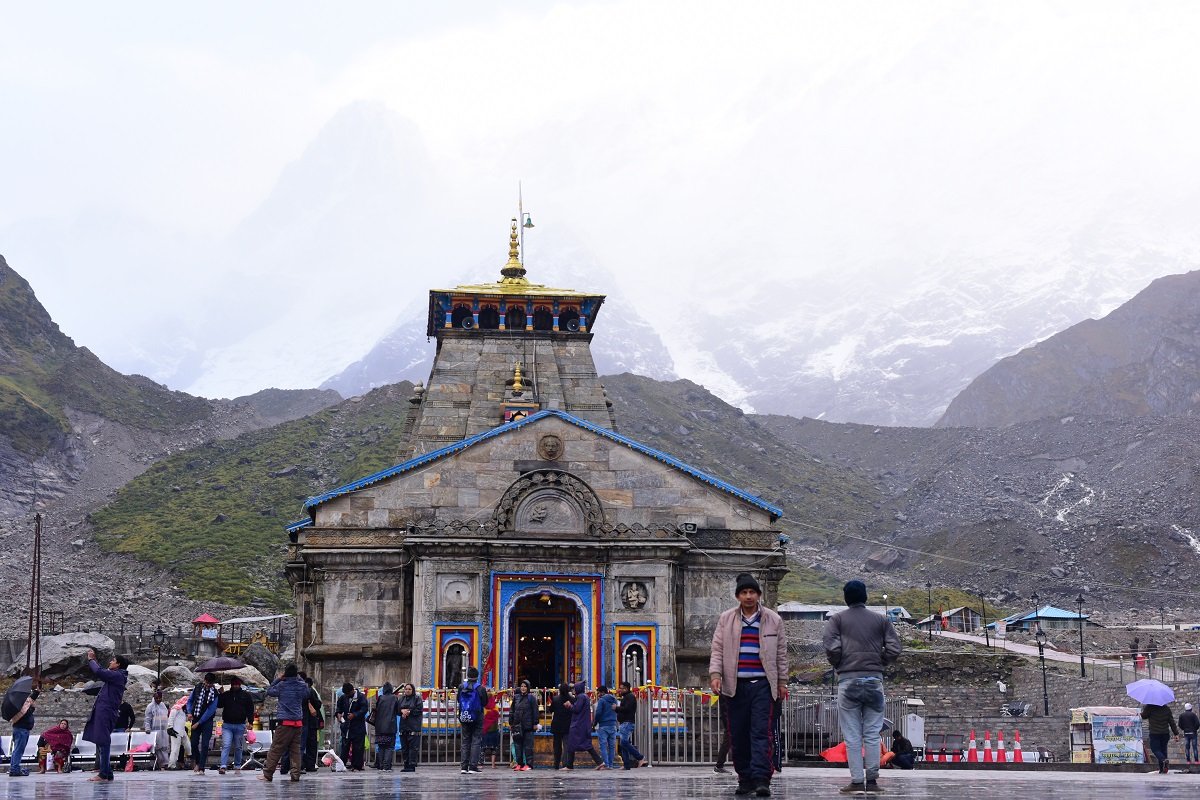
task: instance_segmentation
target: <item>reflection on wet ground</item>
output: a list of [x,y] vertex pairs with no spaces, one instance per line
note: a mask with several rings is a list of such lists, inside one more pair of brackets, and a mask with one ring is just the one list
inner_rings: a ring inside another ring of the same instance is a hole
[[[532,800],[669,800],[673,798],[731,798],[735,784],[732,776],[714,774],[710,769],[665,767],[636,770],[555,772],[544,768],[521,774],[502,769],[466,776],[449,767],[428,767],[411,774],[374,772],[306,775],[298,784],[278,777],[270,785],[255,779],[256,773],[196,776],[189,772],[151,772],[119,773],[112,784],[89,783],[89,773],[76,772],[69,775],[32,775],[23,779],[0,775],[0,800],[240,800],[263,797],[294,798],[298,800],[371,800],[397,797],[445,800],[506,800],[523,797]],[[1117,774],[1113,775],[1055,772],[885,772],[880,782],[889,798],[969,798],[973,800],[1033,800],[1050,796],[1056,800],[1138,800],[1142,798],[1195,798],[1200,790],[1200,775]],[[801,800],[841,797],[837,790],[849,780],[845,769],[786,769],[773,782],[773,797]]]

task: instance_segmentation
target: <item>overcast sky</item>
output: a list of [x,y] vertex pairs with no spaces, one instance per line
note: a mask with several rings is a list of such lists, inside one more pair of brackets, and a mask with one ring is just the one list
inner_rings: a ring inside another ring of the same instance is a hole
[[[745,284],[817,273],[864,273],[895,282],[945,253],[1028,253],[1099,224],[1144,229],[1159,242],[1192,241],[1200,187],[1200,6],[1194,3],[758,2],[317,3],[279,2],[0,4],[0,108],[0,252],[28,279],[65,331],[119,369],[149,372],[169,358],[154,348],[186,317],[188,346],[205,349],[206,290],[250,269],[230,249],[260,216],[290,166],[314,158],[312,147],[335,118],[356,103],[388,110],[401,130],[416,232],[376,259],[303,265],[238,287],[251,301],[292,281],[350,280],[361,299],[340,338],[348,364],[394,317],[400,293],[421,297],[433,278],[474,271],[491,257],[503,262],[503,234],[520,179],[540,234],[558,229],[585,243],[649,316],[658,301],[736,303]],[[254,390],[254,369],[241,361],[241,373],[212,391]],[[332,202],[295,192],[294,209]]]

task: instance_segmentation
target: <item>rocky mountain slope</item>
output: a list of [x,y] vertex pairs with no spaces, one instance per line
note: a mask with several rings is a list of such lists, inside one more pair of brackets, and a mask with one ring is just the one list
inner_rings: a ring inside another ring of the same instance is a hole
[[[781,440],[829,462],[848,467],[873,484],[886,497],[874,519],[859,532],[826,525],[811,547],[796,554],[833,570],[866,567],[889,581],[947,583],[1006,602],[1037,592],[1048,601],[1062,606],[1084,588],[1091,603],[1153,607],[1164,601],[1170,609],[1191,601],[1171,591],[1190,592],[1190,577],[1200,565],[1200,420],[1193,417],[1112,419],[1077,415],[1015,424],[1003,429],[947,429],[885,428],[771,416],[759,420]],[[1127,587],[1150,589],[1150,595]]]
[[1081,322],[990,367],[956,397],[936,425],[940,427],[968,426],[987,427],[1076,413],[1122,417],[1200,415],[1200,270],[1161,278],[1102,319]]

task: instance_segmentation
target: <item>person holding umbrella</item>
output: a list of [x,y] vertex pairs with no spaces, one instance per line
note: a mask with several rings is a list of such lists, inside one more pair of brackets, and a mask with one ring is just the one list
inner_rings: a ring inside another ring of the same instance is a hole
[[29,775],[29,771],[20,765],[26,748],[29,736],[35,724],[35,702],[38,697],[38,691],[32,688],[32,678],[26,677],[20,679],[11,687],[4,700],[4,718],[11,722],[13,730],[11,744],[9,776],[14,777],[24,777]]
[[189,720],[191,724],[191,747],[194,754],[194,773],[203,774],[207,765],[216,711],[219,703],[219,694],[216,688],[216,680],[213,672],[207,672],[202,682],[198,683],[190,695],[186,705]]
[[1173,690],[1162,682],[1152,679],[1143,679],[1127,685],[1127,695],[1143,704],[1143,708],[1140,717],[1148,721],[1150,749],[1158,762],[1158,774],[1166,774],[1169,768],[1168,749],[1171,733],[1178,739],[1179,730],[1169,705],[1175,699]]
[[88,780],[94,782],[110,782],[114,779],[110,755],[111,735],[115,727],[118,711],[123,699],[128,679],[127,669],[130,662],[123,656],[114,654],[109,660],[108,669],[100,667],[93,650],[89,648],[87,652],[88,666],[95,678],[103,683],[83,732],[82,739],[96,744],[96,759],[97,775]]

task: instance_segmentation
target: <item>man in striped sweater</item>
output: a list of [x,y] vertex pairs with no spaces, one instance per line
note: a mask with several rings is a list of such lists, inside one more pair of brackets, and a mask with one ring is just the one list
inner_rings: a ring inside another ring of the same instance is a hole
[[738,777],[737,795],[771,796],[770,783],[774,768],[774,706],[785,690],[788,671],[787,643],[783,622],[779,615],[761,604],[762,588],[752,575],[745,573],[738,575],[735,593],[739,605],[722,613],[714,631],[709,669],[711,687],[729,706],[728,721],[734,767]]

